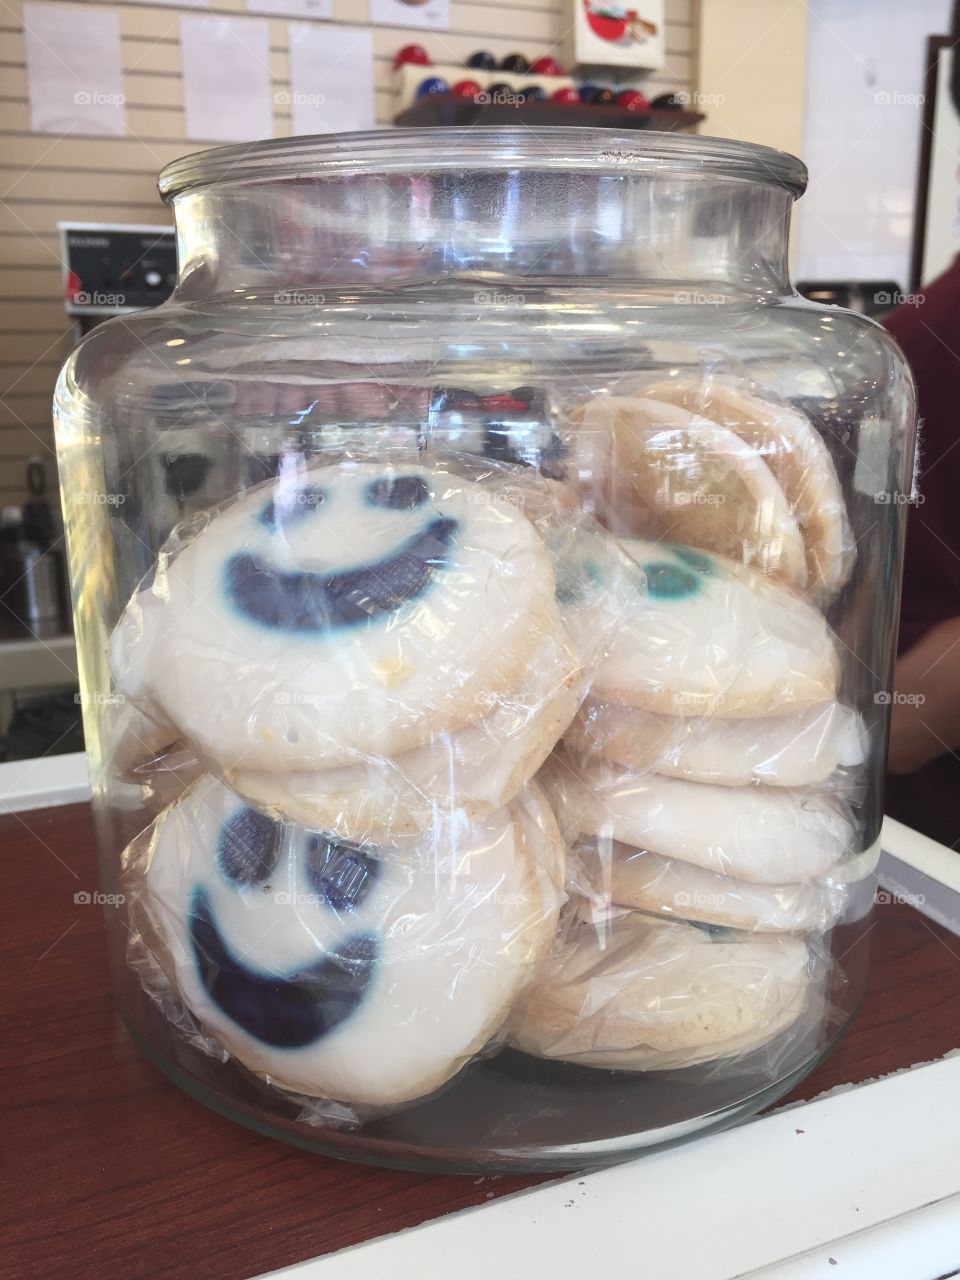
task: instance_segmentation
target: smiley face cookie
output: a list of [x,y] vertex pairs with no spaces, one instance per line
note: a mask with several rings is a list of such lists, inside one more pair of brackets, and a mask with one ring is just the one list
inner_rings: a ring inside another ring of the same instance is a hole
[[[592,698],[676,716],[764,717],[821,705],[835,697],[839,665],[832,635],[821,615],[803,600],[759,575],[718,557],[684,546],[624,538],[621,544],[636,566],[635,585],[643,605],[627,615],[592,683]],[[595,573],[603,574],[603,565],[594,565]]]
[[308,773],[227,770],[224,778],[232,789],[271,815],[342,835],[362,833],[369,839],[390,840],[427,830],[437,813],[456,808],[472,821],[482,820],[511,801],[542,765],[577,712],[583,693],[582,670],[564,635],[551,640],[535,657],[526,688],[498,700],[486,716],[460,730],[433,735],[421,746],[397,755]]
[[347,461],[269,483],[212,517],[175,553],[162,553],[154,574],[130,602],[112,637],[110,660],[119,690],[153,714],[172,723],[202,757],[221,769],[310,771],[413,750],[435,733],[458,730],[480,718],[496,701],[522,687],[532,657],[559,625],[551,563],[537,530],[514,505],[493,502],[479,483],[444,470]]
[[142,904],[152,925],[146,935],[158,938],[156,959],[201,1027],[250,1070],[291,1091],[364,1106],[390,1106],[426,1095],[451,1077],[495,1035],[553,938],[561,897],[563,851],[554,819],[535,787],[484,825],[456,822],[433,837],[445,846],[409,863],[377,857],[378,849],[270,820],[207,775],[156,821],[143,852]]
[[572,457],[569,464],[604,524],[616,534],[661,538],[712,551],[764,571],[797,589],[807,583],[805,551],[799,525],[780,483],[754,447],[730,429],[680,405],[641,396],[603,395],[573,409],[569,418],[572,436]]
[[570,747],[633,769],[649,769],[664,775],[727,786],[743,786],[756,782],[771,786],[802,787],[825,782],[839,768],[850,769],[863,764],[866,752],[865,728],[857,713],[835,701],[784,715],[745,720],[721,717],[672,716],[588,698],[564,739]]
[[800,789],[753,787],[736,789],[617,769],[598,761],[584,762],[556,753],[539,776],[548,788],[565,835],[611,840],[685,861],[718,874],[768,886],[803,881],[825,874],[856,846],[854,825],[843,804],[834,797]]
[[801,939],[790,936],[761,938],[722,931],[717,932],[628,912],[608,922],[603,930],[578,919],[510,1020],[510,1043],[528,1054],[582,1065],[621,1070],[653,1070],[687,1066],[756,1050],[795,1022],[803,1010],[810,986],[808,949]]

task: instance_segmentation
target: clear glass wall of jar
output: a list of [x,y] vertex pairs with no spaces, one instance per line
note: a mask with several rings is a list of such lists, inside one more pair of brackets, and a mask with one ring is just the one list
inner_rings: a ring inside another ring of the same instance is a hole
[[475,128],[294,139],[187,156],[160,177],[177,222],[180,283],[167,305],[98,327],[68,359],[54,405],[97,817],[117,999],[131,1033],[160,1068],[202,1101],[262,1131],[350,1159],[452,1169],[582,1168],[731,1123],[781,1095],[826,1054],[854,1015],[865,981],[914,410],[910,376],[894,344],[875,322],[798,298],[787,277],[787,224],[806,177],[798,160],[763,148],[712,139],[599,130]]

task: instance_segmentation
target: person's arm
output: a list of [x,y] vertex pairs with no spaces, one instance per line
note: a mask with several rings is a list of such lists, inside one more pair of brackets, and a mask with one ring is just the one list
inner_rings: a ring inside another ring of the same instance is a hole
[[960,749],[960,616],[934,626],[909,650],[898,659],[895,670],[895,698],[892,706],[889,771],[896,774],[909,774],[945,752]]

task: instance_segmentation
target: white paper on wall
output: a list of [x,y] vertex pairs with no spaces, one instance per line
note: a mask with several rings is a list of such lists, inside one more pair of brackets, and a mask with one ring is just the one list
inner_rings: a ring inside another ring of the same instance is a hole
[[290,94],[277,93],[278,105],[288,98],[292,116],[292,133],[297,134],[329,133],[369,129],[374,125],[373,56],[372,32],[368,29],[337,27],[319,27],[303,23],[290,23],[288,29],[290,60]]
[[273,121],[268,22],[264,19],[215,17],[207,15],[185,15],[180,20],[181,34],[182,78],[186,137],[198,141],[243,141],[270,138],[273,134]]
[[924,70],[927,36],[949,28],[950,0],[809,0],[808,11],[803,157],[810,171],[810,185],[797,207],[795,278],[806,280],[896,280],[905,290],[908,286],[923,105]]
[[332,0],[246,0],[246,7],[249,12],[281,16],[289,16],[323,20],[331,19],[333,15]]
[[442,30],[448,29],[450,25],[450,0],[370,0],[370,21],[374,24]]
[[62,134],[122,135],[126,134],[118,16],[114,10],[90,6],[55,3],[28,3],[23,5],[23,15],[31,128],[35,132]]
[[179,7],[192,9],[209,7],[209,0],[125,0],[125,2],[149,5],[161,5],[164,7]]

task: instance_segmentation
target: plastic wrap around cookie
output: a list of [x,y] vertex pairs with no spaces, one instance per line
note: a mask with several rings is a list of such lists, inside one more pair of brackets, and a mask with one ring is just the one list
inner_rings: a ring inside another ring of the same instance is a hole
[[459,814],[430,832],[431,854],[408,864],[379,858],[376,845],[331,837],[267,818],[209,775],[198,780],[127,849],[123,880],[133,908],[129,960],[169,1020],[208,1052],[232,1057],[272,1085],[298,1095],[341,1103],[340,1120],[419,1099],[439,1088],[477,1055],[491,1051],[509,1013],[553,942],[563,894],[563,849],[553,815],[536,786],[525,788],[509,807],[474,825]]
[[798,1037],[813,1035],[826,1014],[825,979],[828,968],[814,943],[797,936],[760,937],[725,929],[708,929],[627,911],[596,920],[574,907],[556,951],[514,1013],[508,1031],[510,1043],[530,1055],[587,1066],[628,1071],[666,1070],[714,1062],[716,1071],[735,1069],[732,1060],[761,1051],[770,1076]]
[[186,744],[207,767],[268,814],[347,835],[359,828],[383,841],[424,831],[437,808],[458,808],[477,821],[507,804],[532,777],[575,716],[593,670],[609,649],[615,630],[641,602],[625,576],[626,556],[608,539],[603,553],[607,587],[571,604],[557,599],[557,581],[593,522],[571,507],[571,491],[524,468],[466,462],[459,468],[347,459],[276,480],[177,532],[125,610],[111,640],[111,666],[118,689],[163,733]]

